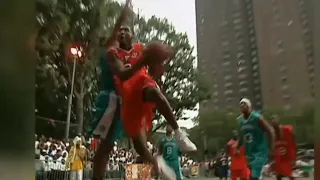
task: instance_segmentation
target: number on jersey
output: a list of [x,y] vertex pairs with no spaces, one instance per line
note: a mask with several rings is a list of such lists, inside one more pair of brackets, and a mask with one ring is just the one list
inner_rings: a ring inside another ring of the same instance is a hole
[[248,133],[244,135],[244,142],[247,143],[252,143],[253,141],[253,137],[251,133]]
[[167,155],[173,154],[172,153],[172,147],[167,147],[167,153],[166,151]]
[[287,152],[286,148],[282,147],[280,147],[279,150],[279,154],[282,156],[287,154]]

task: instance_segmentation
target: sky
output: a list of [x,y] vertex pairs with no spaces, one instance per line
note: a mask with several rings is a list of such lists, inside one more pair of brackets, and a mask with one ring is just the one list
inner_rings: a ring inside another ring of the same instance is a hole
[[[195,47],[195,51],[194,54],[196,55],[196,28],[195,5],[195,0],[132,0],[133,8],[136,13],[139,8],[140,15],[148,19],[149,18],[154,15],[161,18],[167,18],[169,22],[173,24],[178,32],[186,32],[188,36],[191,45]],[[194,127],[192,122],[191,119],[197,116],[198,112],[193,112],[189,111],[185,114],[190,117],[190,120],[178,121],[179,125],[188,128]],[[120,2],[125,2],[125,0],[117,0]]]

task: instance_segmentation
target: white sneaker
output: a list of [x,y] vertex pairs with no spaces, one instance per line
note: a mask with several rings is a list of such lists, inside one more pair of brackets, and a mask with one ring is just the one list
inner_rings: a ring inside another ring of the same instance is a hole
[[180,128],[175,131],[175,132],[177,143],[179,147],[182,152],[188,152],[197,151],[197,148],[195,144],[187,137],[186,133],[182,132]]
[[162,156],[157,156],[156,158],[158,165],[159,169],[160,173],[159,171],[160,174],[159,174],[162,179],[167,180],[176,180],[176,175],[174,171],[168,166]]

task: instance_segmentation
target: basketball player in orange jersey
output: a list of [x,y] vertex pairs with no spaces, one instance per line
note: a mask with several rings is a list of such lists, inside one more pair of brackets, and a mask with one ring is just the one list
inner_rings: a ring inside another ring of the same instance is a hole
[[[120,114],[121,109],[120,104],[121,104],[119,96],[115,93],[117,88],[115,86],[113,71],[117,70],[116,75],[122,79],[129,79],[138,71],[145,68],[150,62],[154,63],[156,61],[151,58],[140,58],[140,61],[133,65],[125,67],[121,66],[117,69],[109,66],[114,64],[109,62],[106,53],[111,47],[118,47],[119,45],[117,39],[120,28],[128,18],[128,16],[131,11],[129,7],[130,0],[127,0],[125,6],[118,19],[111,35],[107,40],[103,42],[104,48],[101,52],[100,65],[102,72],[101,76],[102,84],[99,94],[96,99],[96,108],[95,117],[91,125],[88,133],[100,138],[101,142],[98,147],[93,162],[93,180],[103,180],[107,163],[109,158],[109,155],[114,146],[114,142],[122,137],[124,130],[121,119]],[[153,57],[158,54],[157,51],[151,51],[145,50],[144,53],[145,57]]]
[[248,180],[250,176],[250,170],[249,170],[246,162],[246,158],[244,152],[244,148],[245,147],[241,146],[238,151],[236,148],[238,143],[238,133],[235,129],[233,132],[233,137],[227,144],[227,151],[230,158],[231,156],[231,164],[230,168],[231,176],[230,174],[231,180],[237,180],[238,178],[241,180]]
[[287,177],[291,179],[291,180],[295,179],[292,176],[293,167],[295,164],[296,157],[295,142],[293,135],[292,126],[288,125],[281,125],[280,122],[279,116],[275,115],[271,117],[271,121],[273,128],[274,126],[276,136],[275,149],[274,159],[273,170],[275,171],[277,178],[277,180],[281,180],[283,176],[284,177]]
[[[108,62],[110,69],[115,76],[115,80],[119,94],[122,98],[121,113],[121,117],[126,134],[132,139],[136,152],[146,161],[153,164],[156,169],[166,177],[172,177],[170,172],[175,173],[167,167],[163,167],[163,164],[158,164],[148,150],[146,144],[146,133],[151,127],[154,106],[165,117],[168,123],[174,130],[180,150],[185,152],[197,150],[196,146],[189,140],[185,133],[182,132],[175,119],[170,106],[167,100],[160,90],[156,83],[147,72],[147,68],[142,68],[130,77],[121,76],[121,70],[127,68],[132,68],[137,64],[141,63],[141,59],[146,58],[153,58],[157,62],[161,61],[156,59],[162,57],[156,57],[146,53],[148,46],[144,50],[142,44],[138,43],[132,43],[132,36],[131,29],[127,26],[121,26],[118,36],[119,48],[111,48],[107,53]],[[151,75],[158,77],[164,73],[164,64],[158,64],[148,65]]]

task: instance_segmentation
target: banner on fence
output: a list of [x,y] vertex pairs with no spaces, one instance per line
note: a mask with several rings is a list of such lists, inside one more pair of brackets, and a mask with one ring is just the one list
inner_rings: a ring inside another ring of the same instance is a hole
[[125,174],[126,180],[142,180],[140,179],[147,180],[151,180],[151,175],[152,167],[151,165],[143,164],[129,164],[125,165]]
[[199,166],[192,166],[191,169],[191,175],[194,176],[198,176],[199,174]]

